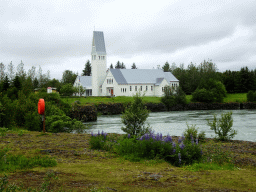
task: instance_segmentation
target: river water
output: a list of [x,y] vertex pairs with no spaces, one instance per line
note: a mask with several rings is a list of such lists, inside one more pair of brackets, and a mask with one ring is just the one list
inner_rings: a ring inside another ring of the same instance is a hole
[[[206,137],[211,138],[215,138],[215,133],[210,128],[207,124],[207,119],[213,120],[213,115],[217,113],[217,118],[219,118],[223,112],[227,112],[232,111],[233,113],[233,129],[237,130],[238,134],[232,139],[237,140],[243,140],[256,142],[256,110],[196,110],[194,111],[181,111],[159,112],[154,112],[150,113],[148,118],[146,122],[151,126],[155,133],[161,133],[164,135],[168,134],[172,136],[181,136],[187,127],[187,123],[189,125],[195,124],[198,129],[198,132],[205,131]],[[103,130],[103,131],[108,133],[112,133],[125,134],[121,129],[122,126],[124,126],[121,121],[121,115],[103,115],[98,117],[98,120],[95,122],[89,122],[84,124],[91,125],[90,129],[86,131],[89,133],[91,132],[96,133]]]

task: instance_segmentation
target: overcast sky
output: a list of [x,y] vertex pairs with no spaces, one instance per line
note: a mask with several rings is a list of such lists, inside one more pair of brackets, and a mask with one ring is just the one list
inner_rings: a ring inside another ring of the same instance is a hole
[[120,0],[0,0],[0,61],[7,65],[11,62],[17,67],[21,60],[25,65],[26,71],[34,65],[38,71],[39,64],[45,74],[49,69],[51,78],[61,79],[63,71],[68,69],[81,74],[87,60],[90,59],[93,30],[104,32],[107,55],[107,68],[112,62],[114,66],[118,60],[125,63],[126,68],[131,68],[133,61],[139,69],[150,69],[155,68],[159,65],[163,66],[167,60],[171,65],[174,61],[178,67],[183,62],[185,67],[191,62],[199,64],[204,60],[211,59],[217,66],[219,71],[232,70],[240,70],[242,66],[247,66],[251,69],[256,69],[256,0],[250,0],[164,0],[152,1],[132,0],[126,1]]

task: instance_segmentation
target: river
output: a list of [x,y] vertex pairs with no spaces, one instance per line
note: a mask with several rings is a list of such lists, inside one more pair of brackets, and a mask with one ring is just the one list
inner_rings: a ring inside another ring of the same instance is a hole
[[[198,129],[198,132],[205,131],[206,137],[210,138],[214,138],[215,134],[213,130],[210,130],[210,128],[207,124],[207,119],[213,120],[213,115],[217,113],[217,118],[221,116],[221,113],[226,112],[233,111],[233,129],[237,130],[238,134],[232,139],[237,140],[243,140],[256,142],[256,110],[196,110],[194,111],[181,111],[159,112],[154,112],[150,113],[148,118],[146,122],[151,126],[155,133],[161,133],[164,135],[168,134],[172,136],[181,136],[187,127],[187,123],[189,125],[195,124]],[[121,129],[122,126],[124,126],[121,121],[121,115],[103,115],[98,117],[98,120],[95,122],[89,122],[84,124],[91,125],[90,129],[86,131],[89,133],[92,132],[96,133],[103,130],[103,131],[108,133],[112,133],[125,134]]]

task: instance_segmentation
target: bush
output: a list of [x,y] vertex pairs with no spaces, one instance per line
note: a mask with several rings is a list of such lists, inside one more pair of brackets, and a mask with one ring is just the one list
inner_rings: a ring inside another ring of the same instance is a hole
[[[197,142],[194,143],[188,140],[186,142],[185,137],[180,138],[177,144],[173,142],[171,137],[169,135],[164,138],[161,133],[155,135],[151,132],[144,135],[139,138],[131,137],[130,134],[120,139],[116,139],[115,141],[109,139],[106,133],[102,133],[98,132],[98,134],[92,134],[90,141],[91,149],[99,149],[112,150],[116,153],[123,156],[127,159],[131,161],[139,161],[142,159],[163,159],[172,164],[176,166],[191,164],[194,162],[198,162],[202,157],[202,152],[200,147]],[[111,142],[113,144],[108,144]]]
[[218,136],[217,139],[219,140],[223,140],[223,141],[232,139],[237,133],[238,132],[230,128],[234,125],[233,124],[232,112],[227,112],[229,113],[222,113],[220,119],[217,119],[216,115],[214,115],[214,119],[211,123],[208,119],[208,125],[209,125],[211,130],[214,130],[215,134],[219,135]]
[[164,87],[164,95],[161,99],[161,101],[166,107],[168,111],[169,111],[172,106],[176,105],[175,96],[174,97],[174,92],[170,86],[166,86],[168,87]]
[[204,82],[199,86],[198,87],[194,93],[192,93],[192,101],[195,102],[204,102],[208,103],[213,102],[219,102],[219,103],[223,102],[224,97],[226,97],[227,93],[227,92],[224,85],[219,81],[213,80],[214,79],[210,79],[206,82]]
[[187,139],[185,140],[193,140],[193,142],[196,142],[196,139],[198,139],[198,141],[203,142],[205,141],[205,132],[203,131],[198,134],[198,127],[197,129],[195,125],[193,125],[189,126],[187,123],[187,128],[184,133],[183,132],[185,138]]
[[138,94],[136,94],[133,98],[134,100],[131,105],[127,108],[126,109],[122,116],[121,115],[122,123],[127,127],[122,127],[121,129],[125,132],[133,136],[139,136],[144,134],[150,131],[150,127],[145,127],[145,125],[144,124],[149,114],[149,112],[144,105],[142,101],[143,100],[141,96]]
[[71,118],[65,115],[59,116],[61,115],[51,115],[53,116],[46,117],[45,123],[46,129],[48,132],[52,132],[56,133],[61,132],[71,132],[76,129],[84,129],[87,127],[84,125],[79,121],[78,121],[75,119],[72,120]]
[[256,96],[255,98],[256,94],[255,96],[256,92],[250,91],[247,93],[247,100],[248,102],[252,102],[256,101]]

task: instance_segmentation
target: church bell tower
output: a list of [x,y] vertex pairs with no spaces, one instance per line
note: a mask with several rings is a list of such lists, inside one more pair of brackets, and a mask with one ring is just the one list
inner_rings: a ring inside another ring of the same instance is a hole
[[91,54],[92,75],[92,96],[101,96],[102,94],[102,85],[104,80],[106,76],[106,67],[107,62],[105,45],[103,32],[99,31],[93,31],[92,49]]

